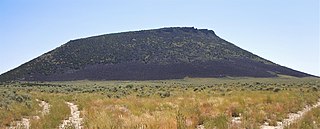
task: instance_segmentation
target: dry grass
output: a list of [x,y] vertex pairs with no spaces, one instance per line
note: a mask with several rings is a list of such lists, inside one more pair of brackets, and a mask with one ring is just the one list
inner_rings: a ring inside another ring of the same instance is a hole
[[41,115],[40,111],[37,115],[41,117],[40,118],[39,120],[32,120],[31,123],[31,128],[36,129],[44,129],[57,128],[61,122],[61,120],[65,119],[65,118],[69,117],[70,111],[69,107],[65,104],[65,100],[66,101],[71,97],[66,95],[60,94],[52,94],[36,93],[32,93],[35,97],[41,100],[47,101],[51,106],[50,107],[50,113],[46,115]]
[[234,92],[224,96],[211,96],[206,94],[196,93],[186,93],[167,98],[152,97],[144,98],[138,98],[134,96],[129,96],[122,99],[111,98],[113,99],[92,99],[83,107],[83,111],[86,121],[86,126],[90,128],[96,127],[103,128],[134,128],[144,126],[150,128],[176,128],[179,123],[178,118],[184,119],[187,128],[194,128],[198,125],[203,124],[209,126],[213,126],[222,127],[229,126],[230,121],[233,114],[241,114],[243,118],[241,127],[257,127],[266,121],[270,123],[273,123],[286,117],[288,113],[302,109],[307,103],[311,103],[319,97],[311,93],[302,95],[295,91],[287,91],[276,93],[270,92],[256,91],[254,92]]
[[309,112],[300,120],[298,122],[293,124],[286,128],[291,129],[319,129],[320,127],[320,107],[313,109]]
[[[48,86],[44,86],[32,85],[28,87],[21,87],[17,86],[9,87],[0,87],[2,88],[18,90],[32,96],[32,100],[37,99],[45,100],[51,104],[50,114],[41,117],[41,119],[32,121],[32,128],[56,128],[64,118],[68,117],[70,110],[64,102],[68,101],[73,102],[78,105],[84,120],[83,124],[85,128],[115,128],[119,129],[132,128],[158,128],[165,129],[184,128],[193,129],[199,125],[203,125],[207,128],[258,128],[262,123],[267,122],[273,125],[278,121],[284,119],[288,113],[295,112],[302,109],[306,105],[315,103],[320,96],[319,91],[319,79],[311,78],[286,78],[264,79],[241,78],[215,79],[198,79],[188,78],[181,80],[143,81],[109,81],[105,82],[95,81],[55,82]],[[38,115],[36,110],[40,110],[35,101],[32,101],[32,108],[24,109],[24,104],[20,103],[15,103],[11,104],[10,113],[0,107],[0,115],[1,126],[3,127],[14,118],[20,118],[24,116]],[[232,116],[241,116],[241,124],[235,125],[231,123]],[[18,104],[17,108],[13,107]]]

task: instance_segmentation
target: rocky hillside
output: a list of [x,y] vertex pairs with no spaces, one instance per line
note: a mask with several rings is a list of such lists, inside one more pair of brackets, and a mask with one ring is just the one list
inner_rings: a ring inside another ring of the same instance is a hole
[[313,76],[278,65],[242,49],[227,41],[217,36],[212,30],[202,29],[198,29],[191,27],[175,27],[173,28],[166,28],[109,34],[73,40],[18,67],[0,76],[0,81],[10,81],[14,80],[29,81],[52,81],[81,80],[85,79],[92,80],[147,80],[170,79],[175,79],[187,77],[218,77],[233,76],[237,77],[241,76],[252,77],[275,77],[280,74],[300,77]]

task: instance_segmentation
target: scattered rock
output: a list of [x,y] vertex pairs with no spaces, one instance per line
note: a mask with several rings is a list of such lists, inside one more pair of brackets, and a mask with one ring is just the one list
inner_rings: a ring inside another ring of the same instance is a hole
[[195,128],[198,129],[205,129],[204,125],[199,125]]
[[241,122],[241,117],[232,117],[232,121],[230,121],[234,124],[240,124]]

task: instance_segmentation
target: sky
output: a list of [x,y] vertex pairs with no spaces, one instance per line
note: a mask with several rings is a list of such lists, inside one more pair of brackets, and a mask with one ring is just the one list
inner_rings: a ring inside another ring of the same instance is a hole
[[0,0],[0,74],[8,71],[26,62],[60,46],[70,40],[109,33],[151,29],[166,27],[191,27],[214,30],[218,36],[242,48],[278,64],[311,74],[320,76],[320,56],[319,52],[320,48],[319,33],[319,0],[112,0],[14,0]]

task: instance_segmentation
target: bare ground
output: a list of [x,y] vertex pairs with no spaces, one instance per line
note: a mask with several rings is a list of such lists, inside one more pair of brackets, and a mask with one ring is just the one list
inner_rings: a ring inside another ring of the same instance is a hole
[[[25,116],[27,117],[23,117],[20,121],[15,121],[11,122],[10,126],[6,129],[29,129],[31,125],[30,126],[30,121],[31,119],[35,119],[36,120],[41,118],[39,116],[35,116],[29,117],[31,116]],[[49,113],[50,111],[50,107],[49,103],[45,102],[46,101],[41,101],[37,99],[36,100],[37,102],[41,102],[39,104],[40,107],[42,107],[42,110],[40,111],[42,115],[45,115]]]
[[81,129],[84,127],[80,125],[82,124],[82,118],[80,116],[80,111],[78,110],[78,106],[73,103],[69,102],[66,102],[66,103],[69,107],[71,111],[71,115],[67,120],[63,120],[62,124],[60,124],[59,129],[65,129],[70,127],[74,127],[76,129]]
[[285,127],[290,125],[294,123],[298,120],[302,118],[305,114],[314,108],[320,107],[320,98],[317,103],[311,106],[306,106],[303,110],[299,111],[296,113],[291,113],[289,114],[287,119],[282,120],[281,122],[277,122],[277,126],[269,126],[268,122],[261,126],[261,129],[283,129]]

